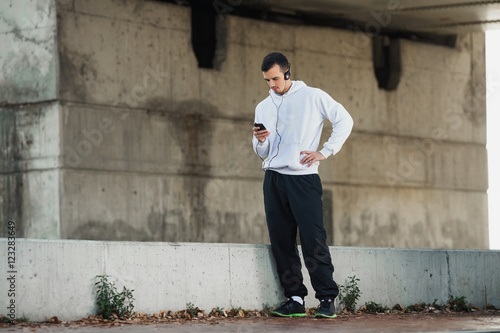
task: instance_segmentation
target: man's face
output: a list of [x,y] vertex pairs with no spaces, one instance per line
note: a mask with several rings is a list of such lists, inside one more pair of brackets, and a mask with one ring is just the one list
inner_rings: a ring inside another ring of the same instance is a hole
[[279,66],[280,65],[275,64],[274,66],[270,68],[267,72],[263,72],[264,79],[268,84],[271,89],[273,89],[274,92],[278,94],[283,94],[285,90],[286,86],[286,82],[284,78],[284,74],[281,70]]

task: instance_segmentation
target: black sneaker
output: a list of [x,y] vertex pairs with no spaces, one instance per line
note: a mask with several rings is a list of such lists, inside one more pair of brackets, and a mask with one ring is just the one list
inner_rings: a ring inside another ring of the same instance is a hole
[[331,298],[320,299],[320,304],[317,312],[315,316],[317,318],[336,318],[334,302],[335,301]]
[[285,317],[301,317],[306,316],[305,306],[291,299],[290,299],[282,305],[282,306],[275,310],[270,313],[274,316]]

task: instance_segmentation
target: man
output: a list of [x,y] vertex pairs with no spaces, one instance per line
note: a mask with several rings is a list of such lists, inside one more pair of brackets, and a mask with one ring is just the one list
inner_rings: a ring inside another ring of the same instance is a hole
[[[307,294],[307,290],[303,283],[300,260],[296,244],[297,226],[299,231],[302,250],[305,264],[308,269],[315,295],[320,302],[316,317],[336,318],[334,300],[338,294],[338,287],[333,278],[334,269],[326,239],[326,234],[323,223],[322,187],[318,172],[319,162],[338,152],[352,130],[353,120],[344,107],[320,89],[308,87],[303,81],[290,81],[290,63],[282,53],[271,53],[263,59],[261,67],[264,79],[270,87],[269,96],[257,105],[255,112],[255,119],[253,145],[254,150],[263,160],[263,167],[265,171],[264,190],[264,200],[266,216],[272,251],[276,262],[280,282],[288,301],[274,311],[272,315],[288,317],[306,316],[304,298]],[[333,124],[332,134],[321,151],[317,151],[325,118]],[[256,124],[262,124],[263,128]]]

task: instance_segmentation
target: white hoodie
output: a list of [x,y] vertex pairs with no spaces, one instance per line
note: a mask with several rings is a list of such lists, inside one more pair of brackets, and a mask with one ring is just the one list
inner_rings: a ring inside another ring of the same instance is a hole
[[255,122],[263,124],[271,134],[262,144],[253,136],[253,149],[261,158],[265,158],[262,166],[264,170],[273,170],[283,174],[294,175],[314,174],[318,172],[319,161],[311,165],[303,165],[299,162],[307,155],[299,153],[303,151],[317,151],[325,118],[332,122],[332,134],[320,152],[327,158],[339,152],[342,146],[350,134],[353,126],[353,120],[344,107],[323,91],[317,88],[308,87],[303,81],[292,81],[292,86],[284,95],[276,94],[271,88],[268,97],[258,104],[255,111]]

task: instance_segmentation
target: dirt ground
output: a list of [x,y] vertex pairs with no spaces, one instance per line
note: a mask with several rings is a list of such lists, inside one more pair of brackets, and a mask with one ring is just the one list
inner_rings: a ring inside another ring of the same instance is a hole
[[354,314],[340,314],[334,319],[317,319],[312,316],[299,318],[249,317],[218,317],[183,319],[156,318],[151,316],[146,316],[132,320],[120,320],[110,321],[92,317],[82,319],[77,321],[63,322],[54,317],[46,322],[27,322],[14,324],[0,323],[0,330],[16,332],[81,332],[90,333],[99,331],[114,332],[201,332],[205,333],[214,332],[345,332],[460,332],[468,331],[481,332],[500,332],[500,311],[485,311],[450,313],[402,313],[370,314],[366,313]]

